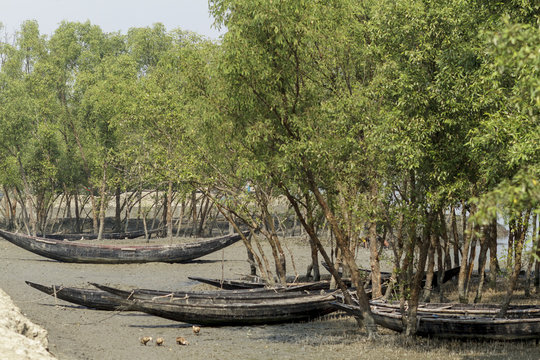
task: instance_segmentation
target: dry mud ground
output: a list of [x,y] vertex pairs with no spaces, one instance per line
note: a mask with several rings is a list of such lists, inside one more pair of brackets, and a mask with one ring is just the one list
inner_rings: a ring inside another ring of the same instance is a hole
[[[532,342],[513,343],[493,342],[473,343],[424,339],[406,340],[387,330],[381,330],[380,339],[375,342],[367,340],[365,332],[350,318],[334,316],[309,323],[243,327],[202,328],[199,336],[193,335],[191,325],[134,312],[111,312],[91,310],[53,298],[27,286],[25,280],[46,284],[86,287],[89,281],[119,286],[175,290],[202,287],[187,278],[191,275],[220,278],[237,278],[249,271],[244,244],[238,243],[195,262],[186,264],[163,264],[159,263],[120,265],[68,264],[40,257],[0,239],[0,286],[28,318],[48,331],[49,351],[59,359],[131,359],[279,359],[489,359],[540,359],[540,349]],[[295,241],[286,245],[294,257],[296,267],[300,274],[304,272],[308,263],[309,246]],[[156,346],[153,342],[144,347],[139,340],[142,336],[162,337],[165,341],[164,346]],[[189,346],[180,346],[175,343],[176,336],[184,336],[189,342]],[[368,254],[361,251],[357,262],[361,265],[367,265]],[[293,272],[290,257],[288,263],[289,274]],[[151,242],[167,241],[158,239]]]

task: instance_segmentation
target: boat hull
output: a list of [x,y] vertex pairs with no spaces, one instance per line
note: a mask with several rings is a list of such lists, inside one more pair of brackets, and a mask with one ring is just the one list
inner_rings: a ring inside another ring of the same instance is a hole
[[238,234],[181,244],[167,245],[148,245],[144,246],[88,244],[79,242],[63,241],[32,236],[0,230],[0,235],[13,244],[39,255],[62,262],[110,264],[159,262],[174,263],[188,262],[226,247],[233,244],[241,239],[241,235]]

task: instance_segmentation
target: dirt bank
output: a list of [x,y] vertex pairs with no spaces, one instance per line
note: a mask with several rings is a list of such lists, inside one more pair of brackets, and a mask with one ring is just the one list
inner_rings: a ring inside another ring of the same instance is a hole
[[55,358],[47,351],[48,343],[46,330],[35,324],[25,317],[15,305],[7,294],[0,289],[0,355],[2,359],[17,360],[51,360]]
[[[86,286],[89,281],[115,285],[174,290],[175,289],[201,287],[187,278],[191,275],[214,277],[236,278],[249,271],[244,245],[239,243],[189,264],[167,264],[105,265],[60,263],[33,254],[0,239],[0,288],[4,289],[27,317],[47,330],[49,334],[49,351],[59,359],[165,359],[285,359],[431,359],[435,358],[456,359],[468,358],[490,354],[504,358],[511,356],[515,358],[536,358],[538,352],[533,352],[528,344],[509,347],[490,344],[478,346],[472,349],[460,343],[450,342],[435,343],[422,340],[414,345],[402,344],[394,334],[385,331],[377,343],[367,341],[364,330],[358,328],[355,320],[340,317],[300,324],[290,324],[270,326],[203,328],[199,336],[194,336],[190,325],[134,312],[119,313],[91,310],[58,300],[37,291],[26,285],[24,279],[40,283],[73,286]],[[287,246],[294,255],[295,265],[299,272],[304,272],[308,263],[309,245],[295,242]],[[141,336],[161,337],[165,339],[164,345],[159,347],[153,343],[143,346],[139,340]],[[176,336],[183,336],[191,343],[187,346],[175,345]],[[358,264],[368,264],[367,258],[368,254],[360,251]],[[288,267],[290,275],[294,272],[289,258]]]

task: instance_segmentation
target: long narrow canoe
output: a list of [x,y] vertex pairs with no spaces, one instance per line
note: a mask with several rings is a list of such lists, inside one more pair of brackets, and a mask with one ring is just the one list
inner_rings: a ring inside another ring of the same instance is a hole
[[[499,304],[473,304],[451,303],[420,303],[417,308],[417,313],[424,315],[428,315],[459,316],[497,316],[499,313],[501,308]],[[508,318],[529,316],[540,317],[540,305],[510,305],[507,311],[506,317]],[[400,302],[388,302],[373,300],[375,301],[370,301],[370,305],[375,306],[380,309],[391,309],[399,311],[400,307]],[[407,310],[407,304],[405,304],[405,310]]]
[[237,326],[271,324],[306,321],[328,314],[336,310],[330,303],[334,297],[330,295],[307,295],[300,297],[281,299],[271,299],[258,302],[232,301],[225,303],[194,302],[189,300],[169,301],[131,300],[122,300],[119,302],[129,310],[142,312],[180,322],[211,326]]
[[271,299],[290,298],[304,296],[312,292],[306,290],[304,286],[299,286],[284,288],[266,288],[248,289],[224,291],[219,290],[201,291],[169,291],[145,289],[138,289],[124,290],[117,288],[95,283],[89,283],[99,289],[110,293],[125,299],[144,299],[148,300],[159,299],[164,299],[168,300],[177,299],[208,299],[212,301],[238,301],[242,300],[247,301],[251,301],[261,299]]
[[[487,306],[487,312],[482,312],[482,307],[486,308],[485,305],[474,309],[475,305],[471,305],[470,311],[477,311],[468,315],[452,314],[434,311],[428,312],[417,312],[417,335],[428,337],[438,337],[464,339],[511,340],[540,339],[540,316],[535,310],[531,312],[522,307],[512,310],[507,318],[499,318],[491,311],[497,308],[497,305]],[[403,317],[399,310],[388,307],[383,307],[375,305],[371,305],[372,314],[376,323],[381,326],[399,332],[404,332]],[[334,302],[334,306],[352,316],[359,316],[360,311],[358,306]]]
[[[235,279],[219,279],[202,277],[192,276],[188,276],[189,279],[214,286],[226,290],[255,289],[268,287],[270,285],[262,280],[258,281]],[[294,288],[301,287],[306,290],[328,290],[330,287],[330,281],[326,281],[311,282],[295,282],[287,283],[287,288]],[[277,289],[281,287],[276,284]]]
[[[458,275],[460,271],[460,266],[459,266],[444,271],[442,282],[445,283],[452,279]],[[438,276],[439,270],[435,270],[433,275],[432,284],[433,288],[438,286]],[[381,281],[388,281],[393,273],[390,272],[385,272],[381,271]],[[358,270],[367,277],[367,281],[371,281],[370,275],[372,270],[359,268]],[[326,270],[330,271],[327,263],[322,261],[322,265]],[[425,283],[426,279],[426,275],[425,273],[421,282]],[[343,273],[341,267],[338,271],[339,274]]]
[[[82,240],[93,240],[98,238],[98,234],[92,233],[68,233],[64,234],[48,234],[41,236],[48,239],[63,240],[71,241]],[[147,235],[144,230],[137,230],[135,231],[125,232],[103,233],[101,239],[133,239]],[[148,236],[157,233],[163,229],[153,229],[147,231]]]
[[181,263],[190,261],[224,248],[240,240],[241,236],[237,234],[186,243],[169,245],[112,245],[90,244],[42,238],[0,230],[0,235],[13,244],[39,255],[62,262],[111,264],[130,263],[164,262],[169,263]]
[[203,303],[228,303],[232,301],[243,302],[259,303],[264,301],[304,297],[310,293],[304,291],[284,292],[278,292],[264,289],[258,290],[220,291],[170,291],[142,289],[123,290],[99,284],[92,284],[98,289],[91,289],[74,287],[70,287],[59,285],[48,286],[28,281],[24,281],[31,287],[56,298],[72,303],[90,308],[102,310],[121,310],[123,309],[119,302],[120,299],[158,300],[165,301],[185,301]]
[[59,285],[47,286],[27,281],[26,282],[28,285],[44,293],[65,301],[90,308],[102,310],[120,310],[121,308],[120,304],[114,300],[112,294],[101,290],[71,287],[67,287]]

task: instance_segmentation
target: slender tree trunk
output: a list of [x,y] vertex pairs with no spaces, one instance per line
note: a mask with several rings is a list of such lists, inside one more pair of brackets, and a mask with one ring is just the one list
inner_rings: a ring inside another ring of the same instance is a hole
[[[318,256],[318,251],[317,246],[311,237],[308,237],[311,251],[311,264],[308,269],[307,274],[307,278],[313,272],[313,281],[320,281],[320,272]],[[313,210],[311,202],[309,197],[306,193],[304,196],[306,207],[306,217],[308,226],[313,229],[314,234],[318,232],[315,229],[315,220],[313,216]],[[298,222],[298,217],[295,215],[295,224],[297,220]]]
[[167,235],[168,239],[172,241],[173,235],[173,213],[172,215],[173,209],[172,203],[173,199],[173,184],[172,180],[169,180],[168,185],[167,198],[166,217],[167,231]]
[[102,236],[104,229],[106,218],[106,210],[107,206],[106,201],[107,201],[106,196],[106,179],[107,181],[106,172],[106,166],[104,166],[103,170],[102,185],[101,183],[100,196],[101,197],[100,204],[99,216],[100,218],[98,235],[98,239],[99,241],[102,237]]
[[23,210],[26,214],[29,224],[31,233],[34,237],[37,231],[36,226],[36,219],[34,215],[34,204],[30,187],[26,174],[26,172],[23,167],[22,162],[19,155],[17,155],[17,159],[21,176],[23,183],[25,195],[25,202],[20,204],[23,205]]
[[428,252],[427,257],[428,264],[427,266],[426,279],[424,287],[424,293],[423,302],[430,302],[430,299],[433,285],[434,269],[435,262],[436,236],[432,233],[429,239],[425,240],[431,242]]
[[76,233],[80,233],[82,232],[81,225],[80,213],[79,204],[79,196],[76,190],[74,193],[75,218],[75,227],[74,232]]
[[97,206],[93,192],[93,189],[90,189],[90,198],[92,210],[93,229],[93,233],[97,234],[98,232],[99,234],[98,214]]
[[483,293],[483,289],[485,273],[486,257],[489,244],[493,235],[491,233],[493,228],[489,225],[483,227],[483,232],[481,240],[481,247],[479,257],[478,265],[479,281],[474,303],[480,303],[482,298]]
[[370,257],[371,272],[372,292],[372,297],[376,299],[382,297],[381,280],[380,267],[379,254],[377,240],[377,225],[375,221],[371,221],[369,228],[369,235]]
[[[444,295],[444,289],[445,285],[443,282],[444,278],[445,270],[450,269],[451,264],[449,255],[447,258],[449,262],[445,264],[443,252],[444,250],[441,244],[440,237],[437,236],[435,244],[437,253],[437,265],[438,269],[437,274],[437,285],[439,293],[439,302],[443,303]],[[441,231],[446,231],[446,229],[442,229]],[[445,227],[445,224],[441,224],[441,225]],[[445,243],[448,245],[448,242]]]
[[269,196],[263,191],[259,189],[257,191],[257,196],[264,220],[266,231],[263,232],[270,244],[275,265],[276,273],[280,282],[284,285],[286,284],[286,258],[278,238],[274,219],[269,210]]
[[8,230],[9,230],[13,229],[15,221],[16,215],[16,207],[17,202],[15,201],[12,202],[10,197],[9,192],[5,186],[3,186],[4,196],[6,202],[7,224]]
[[534,281],[536,289],[536,295],[540,294],[540,261],[538,261],[538,258],[540,258],[540,226],[538,226],[538,229],[535,235],[536,235],[536,240],[534,248],[533,248],[536,253],[537,261],[536,259],[535,272],[535,279]]
[[532,248],[531,253],[528,260],[528,264],[526,272],[525,293],[526,298],[531,296],[530,287],[531,289],[531,275],[534,263],[536,261],[534,256],[535,252],[535,248],[537,241],[536,242],[537,230],[537,213],[532,218],[532,234],[531,238]]
[[465,283],[465,289],[466,297],[469,298],[470,281],[474,268],[475,260],[476,256],[477,240],[477,235],[480,231],[480,227],[476,224],[472,226],[474,227],[473,233],[471,237],[470,254],[469,259],[467,265],[467,275]]
[[498,219],[494,218],[489,226],[491,227],[490,234],[489,242],[490,260],[490,266],[489,287],[495,290],[496,286],[497,274],[499,268],[497,256],[497,220]]
[[[511,231],[509,233],[508,241],[507,258],[507,262],[506,273],[508,277],[512,273],[513,263],[514,265],[515,247],[515,241],[514,236],[515,238],[515,233]],[[510,220],[509,225],[510,229],[514,228],[515,229],[516,227],[515,220]]]
[[192,230],[191,234],[193,235],[196,234],[197,224],[197,201],[196,190],[192,191],[191,199],[192,213]]
[[458,230],[457,225],[455,209],[453,206],[451,209],[451,223],[453,238],[453,243],[454,267],[455,267],[459,266],[460,262],[460,252],[459,254],[460,245],[459,247],[460,242]]
[[[467,256],[469,252],[472,236],[472,229],[464,230],[463,234],[464,240],[462,261],[460,266],[461,266],[458,278],[458,294],[460,303],[468,303],[468,300],[466,290],[466,282],[468,271],[467,260]],[[466,223],[465,207],[463,205],[462,216],[463,222]]]
[[439,216],[440,226],[439,225],[442,242],[442,246],[438,247],[443,250],[442,251],[444,255],[444,265],[445,269],[451,269],[452,265],[450,253],[450,241],[449,241],[447,225],[445,215],[442,208],[439,212]]
[[513,232],[517,235],[516,239],[517,243],[516,242],[515,259],[514,264],[513,271],[510,278],[509,284],[505,298],[500,311],[499,316],[502,317],[506,316],[507,311],[515,288],[517,283],[518,276],[521,269],[521,261],[523,246],[525,239],[527,233],[528,225],[530,218],[531,211],[530,209],[526,211],[524,217],[520,219],[519,223],[513,220],[514,232],[511,227],[509,232]]
[[423,231],[422,240],[420,243],[420,252],[418,262],[417,270],[414,276],[411,288],[411,293],[409,303],[409,307],[407,319],[406,335],[411,336],[416,334],[417,326],[417,310],[419,302],[422,285],[422,281],[424,276],[424,270],[429,250],[431,246],[432,218],[432,214],[427,214],[427,223]]
[[401,271],[400,264],[403,252],[403,237],[404,215],[402,211],[399,218],[398,228],[395,240],[391,244],[394,255],[394,264],[392,274],[388,286],[384,295],[385,300],[391,296],[393,289],[397,282],[398,276]]
[[121,223],[121,190],[119,186],[117,186],[115,190],[115,225],[114,227],[115,231],[121,231],[122,228]]

